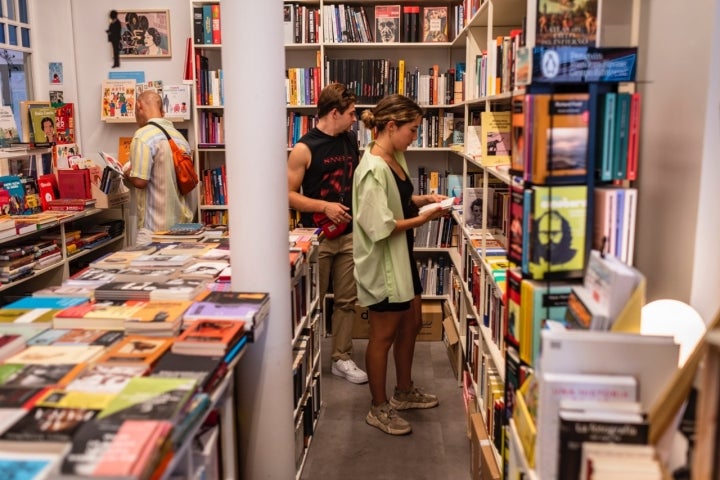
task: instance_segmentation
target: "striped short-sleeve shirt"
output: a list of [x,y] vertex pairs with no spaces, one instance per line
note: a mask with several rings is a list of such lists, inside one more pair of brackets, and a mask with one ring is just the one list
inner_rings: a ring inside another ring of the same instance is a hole
[[[154,125],[148,124],[136,131],[131,144],[131,169],[129,176],[149,181],[146,188],[137,190],[137,230],[144,228],[153,231],[160,231],[165,230],[177,223],[186,223],[192,221],[193,215],[188,203],[187,198],[180,195],[176,184],[172,154],[169,144],[163,132]],[[163,126],[168,132],[179,147],[190,151],[189,145],[183,136],[175,129],[170,121],[160,118],[149,119]]]

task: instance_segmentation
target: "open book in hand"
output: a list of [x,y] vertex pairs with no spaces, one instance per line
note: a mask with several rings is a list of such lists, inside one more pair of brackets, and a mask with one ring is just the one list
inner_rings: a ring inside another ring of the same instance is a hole
[[121,174],[123,173],[123,166],[116,158],[109,154],[101,151],[99,153],[101,157],[109,167]]
[[435,202],[430,204],[425,205],[419,209],[419,213],[421,214],[427,211],[434,210],[438,208],[447,211],[451,210],[454,203],[455,197],[449,197],[439,202]]

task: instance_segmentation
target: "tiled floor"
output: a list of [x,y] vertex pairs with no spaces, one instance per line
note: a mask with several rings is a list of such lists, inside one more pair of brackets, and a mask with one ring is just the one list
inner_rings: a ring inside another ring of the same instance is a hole
[[[466,417],[460,389],[454,377],[443,342],[417,342],[413,371],[415,384],[439,396],[440,405],[434,409],[402,411],[402,416],[412,424],[414,430],[410,435],[397,437],[388,435],[366,424],[364,419],[371,403],[368,385],[355,385],[331,374],[329,356],[331,337],[323,341],[322,383],[324,404],[314,438],[301,476],[301,480],[392,480],[397,479],[430,480],[445,479],[460,480],[469,479],[469,443],[466,436]],[[365,340],[355,340],[353,360],[364,369]],[[391,393],[395,383],[391,352],[387,392]]]

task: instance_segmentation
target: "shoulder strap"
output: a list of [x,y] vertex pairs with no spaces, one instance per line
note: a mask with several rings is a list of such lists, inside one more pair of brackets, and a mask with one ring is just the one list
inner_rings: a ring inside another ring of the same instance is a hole
[[167,131],[161,126],[157,123],[156,122],[148,121],[147,124],[150,124],[158,128],[159,129],[164,133],[168,140],[171,140],[171,137]]

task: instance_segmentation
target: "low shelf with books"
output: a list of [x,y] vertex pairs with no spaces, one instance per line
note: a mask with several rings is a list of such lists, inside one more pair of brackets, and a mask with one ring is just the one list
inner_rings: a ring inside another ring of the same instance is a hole
[[290,343],[293,353],[293,362],[292,367],[294,408],[293,415],[295,428],[296,478],[299,480],[317,424],[322,403],[321,390],[321,345],[323,329],[322,310],[318,296],[319,280],[318,260],[319,250],[319,230],[311,228],[296,228],[289,232],[290,248],[290,275],[289,291],[291,299],[291,319],[293,336]]

